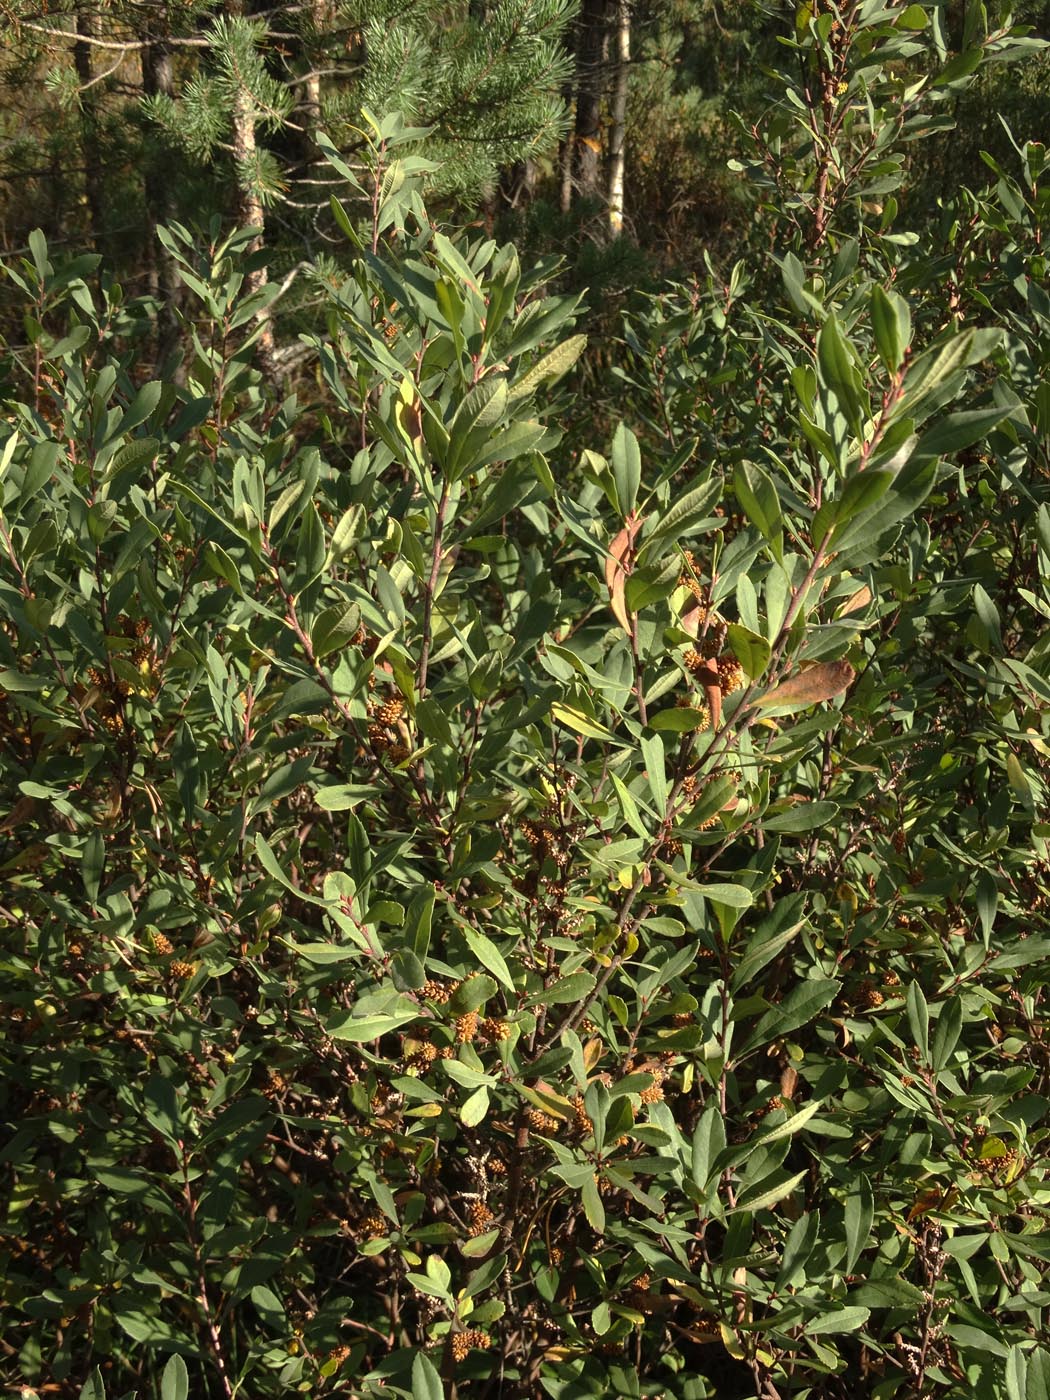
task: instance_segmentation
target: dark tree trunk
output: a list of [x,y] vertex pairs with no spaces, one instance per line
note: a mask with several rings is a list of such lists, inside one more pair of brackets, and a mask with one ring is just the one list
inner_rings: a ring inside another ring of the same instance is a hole
[[74,44],[73,54],[80,92],[81,124],[81,144],[85,172],[84,181],[84,194],[90,228],[90,238],[97,252],[102,243],[104,201],[102,175],[103,164],[99,140],[98,108],[93,59],[92,46],[87,40],[98,37],[98,16],[90,12],[86,4],[78,4],[75,17],[75,27],[78,38]]
[[[158,300],[157,337],[157,357],[160,362],[174,348],[178,335],[177,309],[180,299],[181,287],[174,260],[157,238],[157,228],[172,217],[171,180],[155,152],[148,152],[144,165],[143,183],[148,225],[147,269],[150,291]],[[174,97],[174,77],[171,50],[166,41],[166,15],[158,17],[157,25],[164,25],[164,32],[154,32],[143,38],[147,40],[141,52],[142,86],[146,96]]]
[[603,193],[601,125],[601,108],[604,85],[605,53],[608,36],[610,8],[609,0],[583,0],[578,23],[576,108],[574,139],[573,184],[577,195],[583,199],[600,199]]

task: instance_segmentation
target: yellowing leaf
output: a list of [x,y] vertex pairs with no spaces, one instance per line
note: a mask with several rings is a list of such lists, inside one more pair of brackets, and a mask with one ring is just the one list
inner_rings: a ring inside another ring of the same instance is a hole
[[612,740],[616,737],[606,728],[582,712],[557,702],[551,705],[551,713],[555,721],[586,737],[608,740]]

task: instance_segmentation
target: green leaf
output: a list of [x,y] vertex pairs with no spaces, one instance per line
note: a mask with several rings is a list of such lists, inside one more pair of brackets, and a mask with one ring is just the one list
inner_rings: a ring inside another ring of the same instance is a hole
[[357,1043],[365,1043],[376,1039],[418,1019],[417,1013],[412,1012],[407,1013],[370,1015],[362,1017],[347,1016],[329,1021],[326,1026],[326,1032],[331,1038]]
[[963,1006],[961,997],[957,995],[949,998],[947,1002],[942,1004],[935,1031],[931,1054],[932,1067],[935,1073],[939,1073],[948,1066],[960,1036],[963,1022]]
[[412,1400],[444,1400],[444,1390],[440,1375],[425,1353],[418,1351],[413,1359],[412,1372]]
[[964,82],[977,70],[981,63],[983,55],[983,49],[978,46],[967,49],[953,57],[934,78],[932,84],[934,88],[945,87]]
[[581,1199],[587,1221],[596,1234],[603,1235],[605,1230],[606,1217],[604,1207],[594,1173],[589,1173],[584,1179],[581,1189]]
[[86,838],[81,861],[81,874],[88,900],[93,904],[97,901],[105,860],[105,846],[102,834],[96,827]]
[[852,431],[856,434],[860,432],[862,415],[861,380],[852,348],[844,336],[836,316],[832,314],[820,331],[817,344],[817,363],[823,382],[834,395]]
[[1005,1360],[1008,1355],[1008,1348],[998,1337],[980,1328],[952,1321],[950,1317],[944,1328],[948,1335],[962,1347],[975,1351],[982,1356],[992,1356]]
[[793,1113],[782,1122],[760,1132],[744,1146],[748,1155],[754,1149],[793,1135],[805,1128],[823,1105],[823,1101],[814,1099]]
[[467,925],[463,925],[462,930],[464,938],[477,960],[509,991],[514,992],[514,983],[508,967],[500,951],[488,937]]
[[[676,492],[674,502],[645,540],[645,555],[647,560],[658,552],[658,547],[672,540],[676,542],[686,538],[701,520],[708,518],[722,495],[723,487],[721,478],[706,479],[680,496]],[[713,517],[712,523],[718,523]]]
[[927,15],[921,4],[916,3],[907,6],[897,17],[895,21],[895,27],[908,30],[919,31],[925,28],[927,24]]
[[817,1336],[845,1332],[853,1332],[864,1326],[870,1316],[870,1309],[866,1307],[852,1306],[845,1306],[836,1310],[824,1313],[806,1323],[804,1330],[807,1336]]
[[318,942],[310,942],[301,944],[287,943],[296,955],[315,965],[321,966],[334,964],[352,958],[360,957],[360,948],[352,945]]
[[713,1102],[708,1104],[698,1121],[692,1137],[691,1154],[691,1176],[695,1184],[702,1189],[706,1186],[711,1177],[715,1162],[726,1147],[726,1134],[724,1121],[718,1107]]
[[796,804],[777,814],[763,818],[762,825],[764,830],[783,834],[807,832],[828,826],[839,813],[839,804],[829,801],[815,801]]
[[761,676],[765,670],[771,656],[771,645],[766,639],[747,627],[735,623],[728,625],[727,636],[730,647],[748,678],[754,680]]
[[78,1400],[106,1400],[106,1394],[105,1387],[101,1372],[98,1367],[94,1367],[89,1377],[80,1390]]
[[1026,1383],[1027,1361],[1024,1348],[1018,1343],[1010,1347],[1005,1366],[1005,1379],[1007,1400],[1027,1400],[1026,1391]]
[[734,969],[730,985],[734,993],[741,988],[785,948],[806,924],[806,919],[794,917],[801,913],[806,898],[805,894],[797,894],[777,902],[773,915],[757,928],[748,943],[743,956]]
[[771,1041],[782,1037],[810,1022],[833,1001],[842,983],[836,979],[816,979],[803,982],[792,989],[780,1004],[772,1008],[762,1016],[755,1029],[748,1038],[742,1053],[746,1053]]
[[1042,1347],[1037,1347],[1028,1355],[1026,1370],[1026,1389],[1025,1400],[1050,1400],[1050,1353]]
[[551,715],[554,721],[586,737],[615,741],[615,736],[606,728],[582,712],[556,701],[551,707]]
[[874,1217],[874,1198],[871,1185],[866,1175],[857,1173],[852,1182],[844,1206],[846,1245],[846,1255],[843,1268],[846,1275],[852,1274],[860,1257],[868,1242]]
[[523,1004],[526,1008],[537,1005],[544,1006],[582,1001],[591,993],[596,981],[594,974],[581,970],[556,980],[549,986],[527,998]]
[[710,723],[710,717],[706,710],[700,710],[685,706],[673,706],[656,713],[649,718],[649,728],[657,732],[685,733],[704,728]]
[[915,456],[932,458],[952,455],[980,441],[1009,415],[1005,407],[996,406],[991,408],[957,411],[938,421],[921,435],[915,449]]
[[470,1127],[475,1127],[484,1120],[489,1108],[489,1089],[483,1085],[474,1090],[465,1101],[459,1111],[459,1116],[464,1125]]
[[738,464],[733,477],[734,491],[741,508],[751,522],[769,542],[779,539],[781,531],[781,509],[775,486],[766,472],[757,465],[746,461]]
[[160,401],[164,387],[160,381],[149,381],[141,387],[130,404],[119,426],[118,433],[122,435],[126,434],[146,420],[153,412]]
[[735,1207],[726,1214],[730,1215],[745,1211],[752,1213],[767,1209],[789,1196],[807,1176],[809,1171],[804,1170],[790,1177],[778,1170],[758,1183],[750,1190],[741,1194]]
[[586,346],[588,337],[582,333],[571,337],[542,357],[529,371],[513,384],[509,392],[509,402],[514,402],[529,395],[544,381],[558,378],[569,370],[574,365]]
[[734,909],[745,909],[751,907],[753,900],[752,892],[744,886],[738,884],[724,883],[709,883],[699,887],[702,894],[707,899]]
[[184,1128],[174,1087],[169,1079],[155,1073],[148,1080],[143,1091],[143,1101],[145,1117],[158,1133],[172,1146],[178,1146],[184,1135]]
[[620,513],[624,520],[634,510],[641,479],[641,455],[637,439],[632,431],[622,423],[616,429],[612,445],[611,460]]
[[189,1392],[189,1381],[188,1370],[182,1357],[175,1353],[169,1359],[164,1368],[161,1379],[161,1400],[188,1400]]
[[473,468],[477,456],[506,412],[508,401],[508,386],[505,378],[492,375],[483,380],[470,391],[458,409],[450,427],[447,468],[451,476],[456,479]]
[[906,996],[907,1015],[913,1043],[917,1047],[924,1062],[929,1061],[929,1012],[927,1002],[922,987],[918,981],[911,981]]

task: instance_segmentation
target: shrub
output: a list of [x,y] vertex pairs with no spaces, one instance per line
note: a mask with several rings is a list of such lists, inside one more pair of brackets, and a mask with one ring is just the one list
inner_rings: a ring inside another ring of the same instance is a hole
[[[885,225],[845,237],[846,196],[781,255],[783,294],[746,268],[668,294],[629,322],[621,424],[605,451],[567,449],[588,422],[563,380],[583,348],[573,303],[521,271],[513,248],[449,237],[429,224],[408,168],[379,186],[374,226],[350,270],[319,281],[328,326],[313,342],[325,389],[316,404],[273,395],[252,365],[253,342],[274,289],[243,296],[250,232],[198,249],[182,229],[164,235],[198,304],[186,364],[137,384],[134,355],[149,321],[85,260],[57,263],[40,237],[11,275],[28,308],[3,441],[3,753],[8,1117],[5,1305],[10,1383],[109,1393],[638,1396],[1025,1395],[1044,1387],[1046,1061],[1040,1005],[1046,970],[1047,431],[1042,149],[1025,143],[994,191],[965,197],[973,241],[946,240],[959,295],[944,314],[943,264]],[[912,5],[857,27],[895,65],[923,10]],[[815,24],[798,40],[807,62],[827,39]],[[999,264],[968,264],[965,249],[995,246]],[[858,83],[871,83],[872,46],[857,54]]]

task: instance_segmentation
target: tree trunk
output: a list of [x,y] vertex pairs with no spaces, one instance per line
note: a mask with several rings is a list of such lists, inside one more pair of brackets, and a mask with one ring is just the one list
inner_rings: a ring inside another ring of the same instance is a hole
[[[81,144],[85,171],[84,184],[84,195],[90,227],[90,237],[96,252],[100,250],[102,238],[104,199],[102,183],[102,159],[99,142],[97,88],[94,84],[94,71],[92,45],[79,38],[74,42],[73,55],[80,90],[81,128]],[[99,22],[96,14],[91,13],[86,4],[77,5],[75,17],[76,34],[88,40],[98,37]]]
[[[265,237],[265,214],[263,204],[256,187],[249,173],[255,165],[257,153],[256,118],[255,101],[244,83],[238,83],[231,114],[233,156],[237,167],[236,183],[238,202],[238,221],[241,226],[254,228],[259,231],[245,247],[245,252],[251,254],[263,250]],[[276,366],[275,345],[271,318],[266,311],[259,316],[261,331],[257,344],[260,362],[267,374],[274,375]],[[249,294],[261,289],[268,281],[268,268],[263,264],[254,268],[245,278],[245,287]],[[236,0],[227,7],[228,14],[240,17],[246,11],[242,0]]]
[[616,33],[616,66],[611,115],[609,190],[608,196],[610,233],[613,239],[621,235],[623,227],[625,153],[625,128],[629,75],[630,49],[630,11],[629,0],[617,0]]
[[583,0],[580,13],[577,53],[577,80],[573,182],[576,193],[583,199],[600,199],[602,194],[601,169],[601,125],[600,118],[603,89],[604,52],[609,8],[608,0]]
[[[169,220],[172,212],[171,181],[155,156],[147,152],[143,181],[149,236],[146,258],[150,292],[158,300],[157,331],[157,354],[158,364],[174,348],[178,335],[177,309],[181,294],[181,285],[174,260],[157,238],[157,228]],[[165,40],[167,35],[150,34],[141,51],[142,87],[146,96],[174,97],[174,81],[171,51]]]

